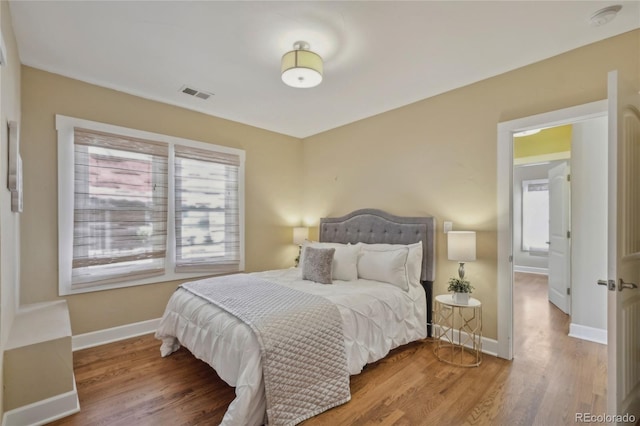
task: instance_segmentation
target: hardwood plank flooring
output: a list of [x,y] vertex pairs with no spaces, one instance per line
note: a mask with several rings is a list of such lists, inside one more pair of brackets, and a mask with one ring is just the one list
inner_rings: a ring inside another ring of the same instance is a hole
[[[366,367],[361,374],[351,377],[352,401],[303,422],[305,426],[326,425],[560,425],[573,424],[577,412],[606,413],[606,346],[568,337],[569,318],[548,302],[546,277],[527,274],[516,274],[515,305],[515,359],[511,362],[485,355],[479,368],[459,368],[440,362],[434,357],[432,341],[415,342],[393,351],[384,359]],[[82,412],[57,421],[53,425],[218,425],[234,395],[234,389],[225,384],[210,367],[183,349],[166,358],[159,356],[159,342],[147,335],[74,353],[74,367]]]

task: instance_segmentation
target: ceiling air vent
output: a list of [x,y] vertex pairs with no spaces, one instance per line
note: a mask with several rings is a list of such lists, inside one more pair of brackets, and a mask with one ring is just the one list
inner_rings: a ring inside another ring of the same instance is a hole
[[193,88],[185,85],[185,86],[181,87],[180,92],[192,96],[205,100],[208,100],[214,94],[209,92]]

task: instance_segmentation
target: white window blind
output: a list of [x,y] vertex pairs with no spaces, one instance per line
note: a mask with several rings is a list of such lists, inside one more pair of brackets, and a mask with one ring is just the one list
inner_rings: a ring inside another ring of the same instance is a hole
[[76,289],[148,276],[163,274],[165,270],[167,227],[167,201],[168,145],[164,143],[79,128],[74,128],[74,210],[73,233],[72,289]]
[[192,278],[244,270],[244,181],[245,151],[238,149],[56,114],[56,128],[58,137],[58,279],[60,296]]
[[527,180],[523,181],[522,207],[522,251],[539,252],[543,253],[548,252],[549,230],[549,200],[548,179],[540,179],[536,180]]
[[239,182],[240,157],[236,154],[219,152],[181,145],[175,145],[175,212],[176,234],[176,272],[233,272],[241,270],[241,250]]

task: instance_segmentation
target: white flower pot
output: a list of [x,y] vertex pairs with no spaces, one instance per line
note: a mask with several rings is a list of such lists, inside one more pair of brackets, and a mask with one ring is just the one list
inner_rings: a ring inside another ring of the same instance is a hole
[[454,292],[453,295],[453,302],[457,304],[465,305],[469,303],[469,293],[462,293]]

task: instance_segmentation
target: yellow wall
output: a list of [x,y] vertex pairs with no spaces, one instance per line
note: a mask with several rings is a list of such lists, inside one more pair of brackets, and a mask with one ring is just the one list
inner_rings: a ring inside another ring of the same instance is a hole
[[483,302],[484,335],[495,339],[497,335],[497,300],[496,291],[497,269],[497,174],[496,169],[497,123],[606,98],[607,71],[619,68],[639,77],[640,31],[635,31],[569,52],[538,63],[388,112],[304,139],[304,216],[316,224],[319,217],[339,215],[364,207],[378,208],[400,215],[434,215],[438,222],[436,294],[445,293],[447,279],[456,274],[457,264],[447,260],[446,243],[442,229],[442,220],[453,220],[455,230],[477,230],[477,261],[466,265],[467,275],[475,287],[474,295]]
[[530,157],[535,157],[547,154],[568,152],[571,150],[572,130],[572,125],[565,125],[541,130],[536,134],[514,138],[514,158],[519,159]]
[[[298,139],[148,100],[24,66],[22,70],[22,98],[23,116],[22,149],[24,164],[24,208],[21,237],[22,276],[20,298],[22,304],[56,300],[58,287],[57,272],[57,167],[55,115],[59,114],[222,145],[246,150],[246,271],[291,267],[297,249],[292,245],[291,226],[300,225],[301,181],[302,142]],[[74,335],[161,317],[177,281],[67,296]]]

